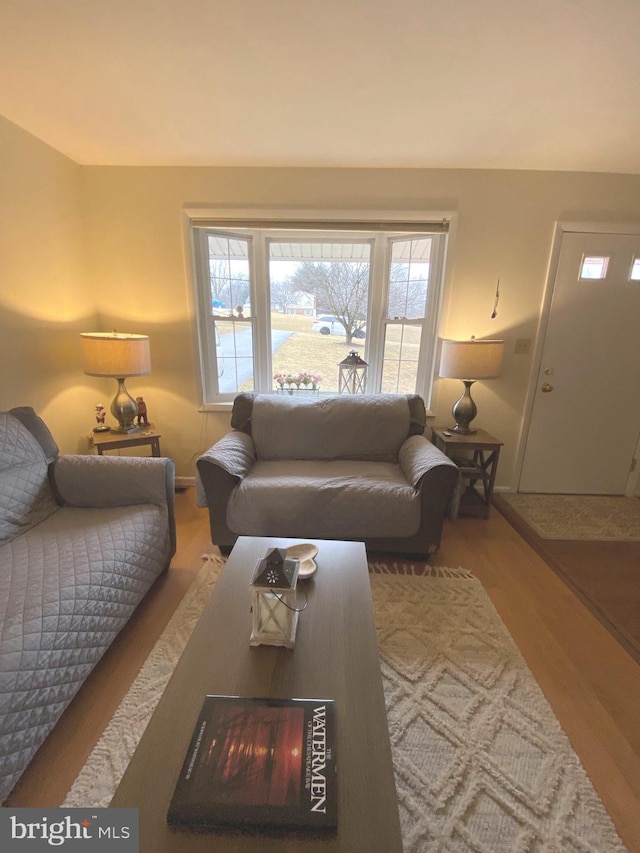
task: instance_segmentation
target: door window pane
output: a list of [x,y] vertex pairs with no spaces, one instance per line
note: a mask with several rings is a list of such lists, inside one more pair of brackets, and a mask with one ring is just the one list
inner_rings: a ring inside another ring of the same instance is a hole
[[593,256],[583,256],[580,274],[580,279],[588,280],[603,279],[606,277],[609,257]]

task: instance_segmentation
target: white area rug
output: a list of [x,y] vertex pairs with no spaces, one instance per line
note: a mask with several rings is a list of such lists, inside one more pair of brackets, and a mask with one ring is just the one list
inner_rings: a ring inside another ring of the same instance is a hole
[[[476,853],[616,853],[625,849],[566,737],[480,583],[463,570],[432,569],[428,576],[412,576],[411,568],[395,567],[402,573],[386,574],[386,566],[373,563],[371,580],[399,802],[405,853],[462,853],[470,850]],[[64,807],[107,806],[224,563],[219,557],[209,557],[63,803]]]
[[632,497],[612,496],[518,494],[502,493],[501,497],[544,539],[566,540],[627,541],[640,541],[640,500]]

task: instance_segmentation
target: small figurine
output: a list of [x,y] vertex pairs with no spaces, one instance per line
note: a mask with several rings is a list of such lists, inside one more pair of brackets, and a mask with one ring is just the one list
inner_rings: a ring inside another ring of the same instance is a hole
[[139,427],[142,423],[148,426],[147,408],[146,404],[142,396],[138,396],[140,397],[136,397],[137,409],[137,414],[135,419]]
[[97,425],[93,431],[96,432],[105,432],[110,430],[110,427],[105,424],[106,412],[105,408],[103,404],[95,404],[95,414]]

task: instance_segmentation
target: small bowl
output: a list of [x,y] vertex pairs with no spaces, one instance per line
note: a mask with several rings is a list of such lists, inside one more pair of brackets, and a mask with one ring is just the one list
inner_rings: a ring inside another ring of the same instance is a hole
[[314,558],[318,553],[318,547],[311,543],[301,543],[287,548],[287,557],[298,558],[300,562],[298,576],[299,579],[305,579],[313,575],[317,569],[317,565]]

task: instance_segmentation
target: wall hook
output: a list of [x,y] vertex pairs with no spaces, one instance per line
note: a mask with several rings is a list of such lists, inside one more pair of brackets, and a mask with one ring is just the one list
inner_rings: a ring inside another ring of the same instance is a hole
[[500,295],[499,289],[500,279],[498,278],[495,296],[494,301],[493,310],[491,314],[491,319],[495,319],[497,316],[497,309],[499,301]]

